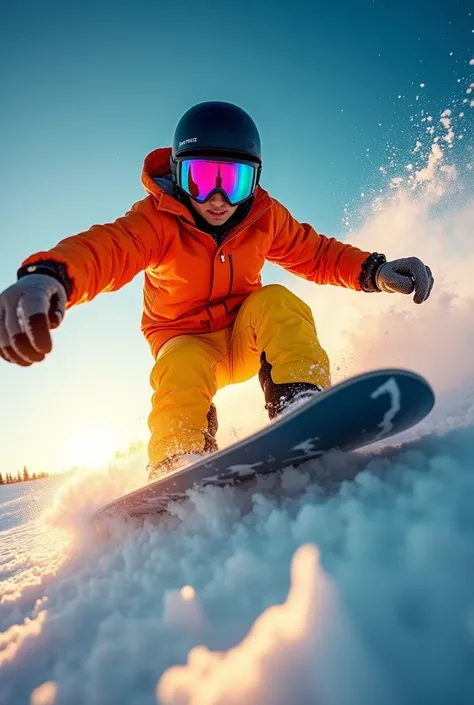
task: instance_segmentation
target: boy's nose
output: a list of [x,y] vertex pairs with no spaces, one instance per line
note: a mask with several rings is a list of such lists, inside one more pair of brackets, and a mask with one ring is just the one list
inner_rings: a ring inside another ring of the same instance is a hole
[[210,202],[211,206],[216,207],[214,208],[224,207],[227,205],[225,200],[221,194],[215,194],[211,197]]

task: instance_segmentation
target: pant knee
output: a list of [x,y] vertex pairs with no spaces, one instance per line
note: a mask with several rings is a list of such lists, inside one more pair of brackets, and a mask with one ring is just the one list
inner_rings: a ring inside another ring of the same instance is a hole
[[282,309],[286,311],[287,315],[302,316],[306,318],[313,319],[312,312],[309,306],[300,298],[290,290],[281,284],[270,284],[262,287],[248,297],[247,301],[250,307],[255,306],[255,309],[267,316],[274,313],[278,316]]
[[248,300],[258,299],[260,303],[264,301],[278,301],[296,299],[300,300],[291,290],[281,284],[273,283],[262,286],[261,288],[249,295]]
[[271,374],[274,383],[303,382],[327,388],[330,379],[329,362],[327,354],[322,348],[318,339],[316,328],[311,309],[308,305],[284,286],[277,284],[271,284],[261,289],[253,295],[255,304],[249,312],[250,322],[256,333],[256,345],[260,355],[265,354],[266,364],[261,365],[259,377],[261,382]]

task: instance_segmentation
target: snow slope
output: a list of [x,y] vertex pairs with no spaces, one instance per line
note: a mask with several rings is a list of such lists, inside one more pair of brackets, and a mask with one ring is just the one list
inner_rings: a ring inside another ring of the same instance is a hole
[[[32,703],[154,703],[156,690],[160,703],[320,703],[334,705],[358,703],[471,703],[474,697],[474,478],[474,425],[422,438],[375,460],[367,453],[365,469],[353,483],[343,483],[337,493],[325,498],[312,478],[351,461],[338,455],[283,474],[284,498],[264,490],[244,499],[245,491],[214,489],[194,494],[183,514],[184,506],[162,526],[118,526],[107,542],[87,533],[86,527],[77,528],[74,541],[64,549],[62,564],[54,550],[33,546],[30,523],[6,531],[7,540],[16,531],[11,557],[22,553],[23,564],[11,566],[17,574],[16,592],[5,591],[0,610],[0,703],[28,703],[33,690],[41,686]],[[130,469],[117,467],[116,474]]]

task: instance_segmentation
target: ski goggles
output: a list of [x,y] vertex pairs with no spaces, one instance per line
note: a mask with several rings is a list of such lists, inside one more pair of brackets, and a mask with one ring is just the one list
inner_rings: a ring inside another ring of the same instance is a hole
[[177,185],[194,200],[200,203],[204,203],[215,193],[221,193],[231,206],[236,206],[249,198],[254,192],[258,183],[259,165],[251,162],[233,161],[219,161],[197,158],[178,160],[176,172]]

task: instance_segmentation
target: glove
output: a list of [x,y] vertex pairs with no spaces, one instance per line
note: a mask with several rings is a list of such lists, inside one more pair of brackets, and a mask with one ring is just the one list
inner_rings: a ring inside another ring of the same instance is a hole
[[0,356],[6,360],[25,367],[42,360],[52,349],[50,330],[58,327],[64,318],[67,300],[66,289],[58,280],[48,275],[35,273],[26,275],[0,294]]
[[375,274],[375,284],[380,291],[391,293],[396,293],[411,294],[414,290],[414,303],[420,304],[427,300],[431,292],[434,282],[431,270],[419,259],[415,257],[409,257],[395,260],[384,263],[377,270]]

